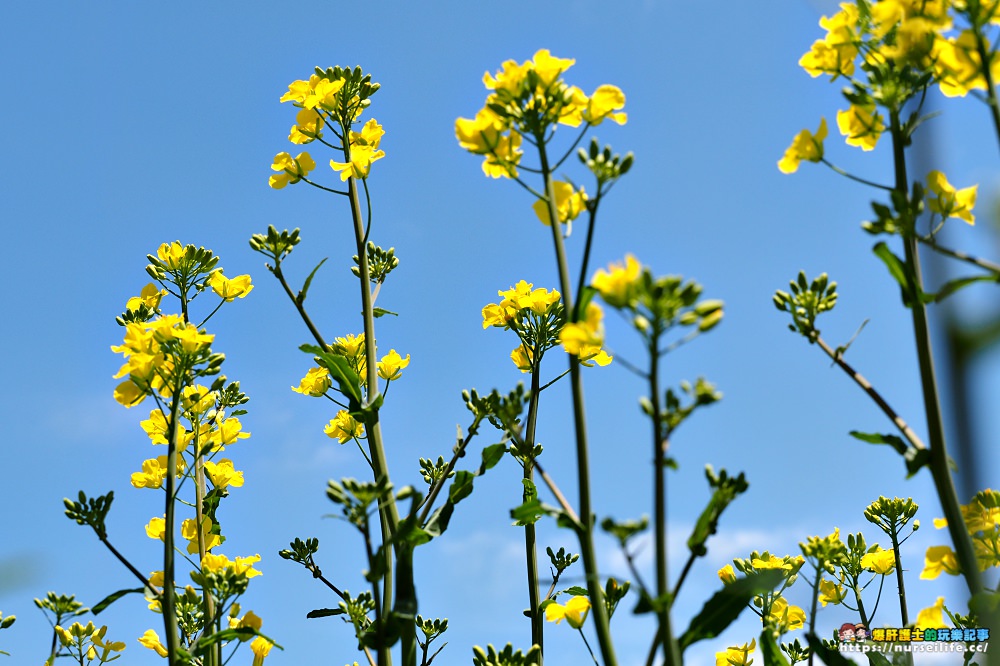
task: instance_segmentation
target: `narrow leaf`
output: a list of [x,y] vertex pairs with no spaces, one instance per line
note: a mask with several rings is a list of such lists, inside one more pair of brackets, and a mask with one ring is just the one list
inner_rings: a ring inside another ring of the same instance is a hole
[[760,635],[758,643],[762,653],[764,666],[789,666],[789,663],[781,651],[771,630],[765,628]]
[[325,262],[328,258],[323,258],[311,272],[305,281],[303,286],[296,297],[297,304],[301,305],[305,300],[313,278],[319,269]]
[[494,467],[503,457],[506,452],[506,446],[502,442],[485,447],[482,451],[482,464],[480,468],[480,474]]
[[784,572],[780,570],[768,570],[753,575],[747,576],[725,586],[714,594],[705,604],[702,609],[692,620],[688,628],[680,638],[679,643],[682,650],[694,643],[704,639],[716,637],[738,618],[749,602],[756,596],[772,590],[784,577]]
[[891,251],[885,242],[879,242],[874,246],[873,251],[875,255],[881,259],[888,269],[890,274],[897,282],[900,286],[901,290],[901,295],[904,306],[911,307],[914,300],[913,295],[914,291],[912,282],[906,270],[904,262],[896,255]]
[[117,600],[129,594],[136,593],[144,593],[146,588],[135,588],[133,589],[125,589],[117,591],[109,595],[91,608],[91,612],[95,615],[100,613]]
[[379,318],[385,315],[399,316],[397,312],[390,311],[382,308],[377,307],[373,309],[373,315],[375,318]]
[[827,666],[856,666],[856,662],[845,657],[837,650],[832,649],[823,644],[819,637],[814,634],[807,634],[808,643],[813,653],[820,657]]
[[896,435],[875,433],[865,433],[857,431],[850,431],[849,434],[859,440],[873,444],[886,444],[890,446],[900,454],[905,456],[909,447],[903,439]]
[[341,615],[345,613],[345,611],[341,609],[322,608],[324,609],[317,609],[309,612],[306,617],[310,619],[317,618]]

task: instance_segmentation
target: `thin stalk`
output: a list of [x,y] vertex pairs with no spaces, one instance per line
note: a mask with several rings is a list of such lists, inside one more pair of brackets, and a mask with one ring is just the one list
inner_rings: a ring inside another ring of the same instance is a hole
[[[196,441],[195,480],[196,499],[195,504],[197,535],[197,541],[199,560],[199,569],[204,561],[207,552],[204,533],[204,525],[207,518],[204,512],[204,499],[206,491],[206,484],[204,464],[204,457],[201,450],[200,443]],[[203,586],[204,620],[203,636],[209,635],[214,632],[216,618],[215,613],[215,601],[211,591],[207,586]],[[205,666],[218,666],[222,663],[221,658],[221,643],[216,642],[208,656]]]
[[[912,298],[911,311],[918,357],[930,447],[929,465],[937,493],[948,524],[948,529],[955,548],[956,556],[970,593],[975,594],[984,590],[971,538],[966,529],[949,467],[943,420],[938,393],[926,308],[924,303],[918,298]],[[908,190],[903,137],[898,112],[892,111],[890,116],[895,172],[895,189],[905,196]],[[905,263],[917,294],[924,290],[917,241],[913,232],[904,235]]]
[[319,345],[324,349],[329,349],[322,336],[305,310],[303,303],[296,297],[283,274],[280,263],[276,262],[276,266],[271,270],[280,283],[288,296],[295,306],[301,318]]
[[[809,629],[809,634],[815,636],[815,626],[818,609],[819,586],[822,579],[822,572],[823,570],[820,566],[816,566],[816,574],[812,585],[813,589],[811,605]],[[814,655],[812,650],[810,650],[808,664],[812,666]]]
[[869,618],[865,610],[860,590],[858,588],[859,581],[857,576],[853,576],[853,580],[854,584],[853,588],[858,606],[858,611],[863,625],[867,627],[870,626]]
[[164,581],[161,600],[161,606],[163,615],[168,663],[172,665],[178,663],[179,638],[176,603],[174,561],[175,503],[174,504],[177,467],[179,430],[178,425],[179,420],[181,391],[180,387],[175,387],[171,400],[168,437],[167,468],[165,480],[164,541],[163,563]]
[[656,591],[657,602],[662,607],[658,614],[659,624],[658,636],[663,648],[664,663],[668,666],[678,666],[682,663],[679,646],[673,636],[670,615],[670,605],[667,601],[669,593],[667,540],[666,474],[666,449],[668,442],[665,435],[660,402],[659,371],[660,352],[659,343],[661,332],[657,327],[651,338],[649,350],[650,356],[649,387],[652,407],[654,462],[654,539],[655,543]]
[[[588,224],[583,256],[579,273],[576,294],[581,295],[586,284],[586,278],[594,233],[596,225],[596,217],[601,197],[600,189],[599,188],[597,194],[593,203],[587,206],[588,212]],[[579,320],[580,316],[579,308],[582,301],[578,301],[573,312],[573,321]]]
[[[590,491],[589,452],[586,427],[585,403],[579,359],[575,356],[569,355],[570,374],[576,442],[579,499],[580,528],[578,532],[582,557],[586,574],[588,592],[592,605],[592,614],[602,656],[605,666],[618,666],[612,640],[593,538],[594,516],[592,512]],[[557,261],[561,289],[566,312],[573,313],[573,304],[570,279],[557,206],[553,180],[544,145],[539,135],[539,155],[545,186],[550,222]]]
[[917,239],[927,247],[938,253],[966,262],[1000,276],[1000,264],[976,257],[964,252],[943,247],[937,244],[932,237],[917,237]]
[[[373,400],[378,393],[377,361],[373,306],[371,291],[370,273],[365,242],[366,232],[355,178],[351,176],[348,181],[350,203],[359,262],[359,277],[364,325],[366,366],[366,393],[368,400]],[[379,410],[372,411],[372,421],[366,426],[366,430],[375,479],[389,478],[379,419]],[[390,542],[395,533],[399,518],[394,496],[390,491],[385,501],[379,503],[380,523],[383,543]],[[383,608],[390,609],[393,590],[393,566],[391,549],[385,549],[386,565],[383,588]],[[379,645],[379,666],[391,666],[391,656],[388,647]],[[404,623],[401,639],[405,642],[415,640],[412,623]],[[349,143],[344,141],[345,162],[351,162]]]
[[926,446],[916,432],[895,411],[865,377],[858,372],[843,359],[843,355],[835,352],[816,332],[811,339],[849,376],[867,393],[893,423],[904,437],[917,449],[926,449]]
[[[528,581],[529,613],[531,628],[531,644],[540,647],[540,660],[544,659],[544,619],[539,610],[539,582],[535,523],[524,524],[526,569]],[[539,408],[540,384],[540,354],[532,353],[531,391],[526,422],[523,456],[523,479],[533,484],[533,451],[535,444],[535,434]],[[525,486],[522,501],[527,501],[528,486]]]
[[901,626],[908,626],[909,623],[903,575],[903,570],[901,565],[901,561],[898,537],[898,534],[894,528],[889,534],[893,548],[896,573],[898,594],[901,616]]
[[976,42],[976,47],[980,62],[982,72],[986,86],[987,98],[987,104],[990,110],[993,123],[998,142],[1000,142],[1000,108],[997,97],[991,67],[987,64],[993,62],[982,30],[982,21],[973,21],[973,31]]

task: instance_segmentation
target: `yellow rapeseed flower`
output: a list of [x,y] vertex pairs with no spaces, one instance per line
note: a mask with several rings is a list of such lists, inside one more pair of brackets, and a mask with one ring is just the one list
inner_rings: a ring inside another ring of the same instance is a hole
[[885,127],[883,119],[873,104],[865,105],[857,105],[853,104],[846,110],[838,111],[837,118],[838,127],[842,135],[846,136],[846,144],[853,146],[860,147],[865,151],[870,151],[874,149]]
[[817,132],[813,133],[806,129],[801,130],[795,137],[792,143],[778,162],[778,167],[781,172],[787,174],[795,173],[798,169],[801,161],[820,162],[824,156],[824,148],[823,143],[828,133],[826,119],[822,117]]
[[565,619],[572,628],[576,629],[580,629],[585,621],[591,607],[590,601],[586,596],[578,595],[569,599],[565,605],[554,603],[549,604],[545,609],[546,620],[558,623]]
[[930,172],[927,177],[928,190],[936,196],[927,198],[928,206],[930,210],[941,215],[945,219],[953,217],[963,220],[973,226],[975,219],[972,211],[976,202],[978,185],[958,190],[950,184],[943,173],[935,170]]

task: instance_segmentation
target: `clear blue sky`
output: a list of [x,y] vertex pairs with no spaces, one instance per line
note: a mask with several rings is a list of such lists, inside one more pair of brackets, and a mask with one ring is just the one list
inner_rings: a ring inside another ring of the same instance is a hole
[[[787,331],[769,296],[799,271],[828,272],[840,283],[841,302],[822,325],[825,337],[840,344],[869,319],[849,358],[923,431],[909,318],[860,225],[872,193],[812,164],[786,177],[774,165],[795,133],[841,108],[837,85],[811,79],[796,66],[833,2],[768,0],[708,10],[700,3],[563,1],[534,4],[452,2],[289,5],[270,3],[6,3],[0,10],[3,121],[0,210],[4,231],[4,369],[0,417],[4,430],[4,462],[0,470],[0,611],[20,618],[0,639],[12,665],[43,661],[51,634],[31,600],[49,590],[75,594],[88,605],[133,582],[90,533],[62,517],[62,497],[115,490],[117,501],[109,521],[112,540],[143,570],[157,570],[157,548],[141,527],[162,509],[158,493],[132,489],[128,478],[153,451],[138,424],[149,407],[124,410],[112,398],[121,330],[113,319],[146,282],[145,255],[172,239],[213,248],[229,275],[251,273],[256,289],[210,322],[228,374],[252,397],[244,423],[253,436],[230,451],[247,482],[222,508],[228,554],[264,557],[245,603],[286,650],[270,655],[267,664],[350,663],[357,658],[350,629],[336,620],[305,620],[307,610],[336,603],[307,573],[275,555],[294,537],[319,536],[324,573],[347,590],[360,590],[361,545],[344,524],[322,518],[333,509],[324,496],[326,480],[365,473],[357,452],[324,437],[329,407],[289,391],[310,364],[297,347],[308,335],[246,239],[269,226],[302,228],[303,243],[286,266],[299,281],[327,255],[308,301],[328,337],[359,331],[348,211],[343,201],[300,185],[276,193],[266,186],[273,154],[287,150],[294,110],[277,102],[291,80],[307,77],[314,66],[361,64],[382,86],[370,113],[384,125],[386,157],[373,168],[374,242],[396,248],[400,263],[378,302],[401,316],[379,320],[379,347],[411,354],[412,364],[394,385],[382,415],[396,485],[420,484],[416,459],[449,453],[457,424],[468,424],[461,389],[508,389],[523,378],[510,363],[511,334],[481,328],[480,308],[520,279],[557,287],[549,236],[531,213],[529,196],[512,183],[491,181],[453,139],[454,118],[473,115],[483,102],[482,74],[508,59],[525,60],[541,47],[578,61],[566,78],[588,92],[605,82],[627,93],[628,125],[598,127],[599,140],[636,153],[636,165],[603,206],[593,266],[604,265],[630,251],[659,273],[676,273],[702,281],[706,296],[726,300],[726,320],[713,334],[667,358],[665,383],[704,375],[726,396],[679,431],[672,446],[682,470],[669,478],[674,572],[687,555],[682,544],[706,497],[703,465],[746,472],[752,489],[732,509],[676,604],[681,628],[718,584],[716,569],[753,549],[795,554],[806,536],[868,529],[861,512],[878,494],[916,497],[924,525],[907,554],[913,611],[959,589],[947,581],[917,582],[925,546],[947,539],[930,526],[939,511],[927,473],[907,482],[896,455],[852,440],[848,430],[889,431],[883,416],[821,353]],[[528,644],[520,531],[509,526],[508,510],[520,502],[520,472],[509,458],[478,483],[443,538],[416,553],[421,612],[452,620],[440,665],[468,663],[472,644]],[[598,515],[635,518],[651,511],[648,429],[635,404],[644,388],[623,366],[587,371]],[[996,256],[985,211],[997,198],[997,156],[985,109],[973,102],[934,101],[946,114],[935,122],[938,164],[958,186],[981,182],[982,225],[956,230],[955,243]],[[575,496],[565,388],[546,392],[539,435],[547,468]],[[161,622],[137,599],[126,599],[98,619],[129,646],[122,664],[160,664],[135,638]],[[630,615],[631,597],[613,620],[622,661],[635,664],[645,654],[651,623]],[[891,162],[884,148],[864,156],[832,137],[827,155],[868,178],[885,179]],[[760,633],[750,613],[718,641],[691,649],[692,664],[714,663],[713,652]],[[584,649],[566,627],[551,627],[551,664],[583,663]],[[997,354],[978,373],[975,397],[983,405],[997,404]],[[638,354],[629,330],[611,320],[608,346],[628,359]],[[613,543],[602,539],[598,548],[606,572],[626,575]],[[574,535],[545,524],[541,542],[575,549]],[[984,287],[967,301],[980,312],[995,306],[997,296]],[[1000,426],[991,411],[980,424],[988,442],[998,440]],[[845,620],[840,610],[826,610],[818,623],[826,630]],[[981,466],[997,485],[996,451]],[[578,261],[583,238],[571,237],[571,260]],[[898,620],[887,606],[881,621]]]

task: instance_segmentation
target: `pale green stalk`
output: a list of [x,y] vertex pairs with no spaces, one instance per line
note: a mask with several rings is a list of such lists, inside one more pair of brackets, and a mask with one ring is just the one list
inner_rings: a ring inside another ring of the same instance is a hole
[[[540,647],[540,660],[544,660],[544,619],[539,610],[539,583],[535,523],[524,524],[526,569],[528,578],[529,608],[531,627],[531,644]],[[533,451],[535,444],[535,433],[538,414],[540,391],[540,357],[532,360],[531,392],[526,420],[526,426],[524,442],[523,479],[533,483]],[[527,500],[527,486],[524,491],[523,499]]]
[[161,608],[163,616],[168,663],[172,666],[178,662],[179,639],[175,587],[174,554],[175,508],[175,489],[178,464],[178,443],[181,387],[174,387],[171,403],[169,421],[167,464],[165,483],[164,539],[164,563],[163,567],[164,581],[162,592]]
[[[589,454],[586,426],[585,404],[579,358],[569,354],[569,363],[577,457],[580,526],[578,532],[588,591],[592,606],[592,616],[605,666],[618,666],[612,640],[593,538],[594,517],[591,506],[590,487]],[[544,136],[536,136],[539,151],[542,174],[545,182],[545,190],[564,306],[567,313],[573,313],[572,292],[554,186],[544,144]]]
[[[351,176],[348,181],[350,203],[359,262],[359,276],[364,326],[366,367],[366,395],[370,402],[378,393],[378,385],[376,345],[374,326],[374,313],[366,245],[366,234],[355,177]],[[371,423],[366,425],[366,431],[373,471],[376,480],[384,478],[388,481],[389,476],[379,420],[379,411],[374,409]],[[391,490],[384,501],[379,503],[379,513],[383,543],[389,543],[395,534],[399,519],[394,496]],[[385,550],[386,565],[383,589],[383,609],[386,613],[391,606],[393,583],[392,548]],[[404,654],[407,654],[407,643],[413,641],[412,651],[415,663],[416,648],[412,622],[404,624],[402,639]],[[387,647],[379,645],[379,666],[391,666],[391,656]],[[351,163],[348,126],[344,132],[344,153],[346,162]]]
[[660,402],[660,390],[658,378],[660,351],[659,347],[660,323],[654,322],[655,329],[650,341],[650,370],[649,377],[652,407],[654,460],[654,529],[656,572],[656,597],[661,609],[658,615],[659,625],[658,638],[662,643],[665,666],[680,666],[682,662],[680,650],[673,634],[670,616],[670,604],[667,600],[669,592],[668,572],[666,486],[666,441],[661,439],[663,435],[663,426]]
[[[929,466],[940,502],[948,524],[948,529],[955,548],[956,556],[970,593],[975,594],[983,590],[978,564],[970,536],[967,531],[949,467],[943,420],[933,359],[926,308],[919,295],[924,291],[917,241],[911,229],[903,237],[907,272],[913,282],[911,293],[911,309],[928,431],[930,455]],[[890,122],[895,170],[895,190],[906,196],[909,184],[906,170],[904,144],[898,111],[890,111]]]

